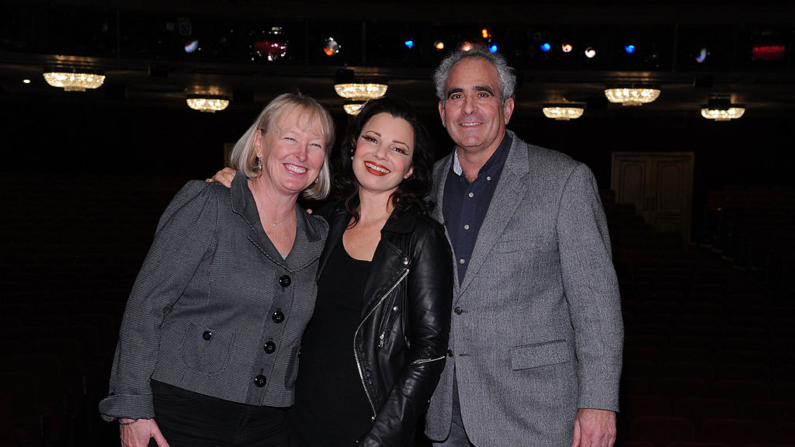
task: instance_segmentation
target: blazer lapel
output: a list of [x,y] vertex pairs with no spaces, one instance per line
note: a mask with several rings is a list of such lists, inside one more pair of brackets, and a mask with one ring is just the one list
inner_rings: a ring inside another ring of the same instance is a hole
[[503,233],[509,221],[516,211],[525,194],[526,184],[523,179],[529,172],[528,146],[509,130],[513,140],[512,144],[498,183],[482,225],[479,231],[477,239],[464,280],[458,293],[462,294],[469,287],[481,266],[486,262],[493,247]]
[[308,214],[300,205],[296,204],[297,225],[295,241],[291,250],[285,261],[291,271],[297,271],[309,266],[319,258],[327,239],[324,236],[325,230],[324,225],[315,218]]
[[296,204],[297,226],[295,239],[292,250],[285,260],[266,235],[261,223],[256,205],[252,193],[248,187],[246,177],[242,174],[238,173],[233,181],[231,189],[231,200],[232,210],[246,220],[249,226],[248,239],[254,245],[271,261],[290,271],[296,271],[303,268],[319,257],[325,241],[323,236],[324,230],[319,222],[315,222],[306,213],[300,205]]
[[[453,157],[453,152],[437,162],[434,167],[433,184],[434,185],[430,197],[436,203],[431,215],[435,220],[443,224],[448,242],[450,244],[450,240],[443,214],[443,209],[444,191],[448,173],[451,168]],[[454,302],[456,302],[460,296],[459,289],[458,269],[453,267],[454,275]],[[455,257],[453,253],[452,263],[455,264]]]

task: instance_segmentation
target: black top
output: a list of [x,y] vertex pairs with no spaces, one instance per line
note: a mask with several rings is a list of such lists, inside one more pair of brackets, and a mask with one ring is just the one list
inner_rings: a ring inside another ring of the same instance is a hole
[[318,281],[318,291],[314,314],[307,327],[302,342],[298,377],[295,386],[296,402],[288,413],[288,427],[291,446],[318,447],[330,447],[351,446],[370,429],[372,422],[372,411],[360,379],[353,348],[354,334],[360,322],[363,304],[363,291],[369,270],[370,262],[353,259],[347,252],[340,239],[333,251],[327,265]]

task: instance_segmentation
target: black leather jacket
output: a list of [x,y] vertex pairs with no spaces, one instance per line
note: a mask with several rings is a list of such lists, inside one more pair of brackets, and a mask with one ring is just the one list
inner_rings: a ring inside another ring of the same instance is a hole
[[[355,342],[347,349],[354,348],[360,377],[373,411],[373,427],[357,443],[361,446],[386,446],[403,447],[412,439],[417,421],[425,412],[444,366],[449,334],[454,275],[451,250],[443,227],[431,218],[411,209],[400,215],[390,217],[381,232],[381,239],[374,254],[364,291],[365,303],[360,324],[355,334]],[[319,275],[335,247],[340,242],[351,217],[343,206],[327,207],[322,213],[330,225],[327,243],[320,260]]]

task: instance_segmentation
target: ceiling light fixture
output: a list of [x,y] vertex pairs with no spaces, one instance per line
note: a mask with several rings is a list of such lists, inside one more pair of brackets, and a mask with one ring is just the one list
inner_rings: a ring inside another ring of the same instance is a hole
[[376,99],[384,96],[388,87],[386,84],[374,82],[365,82],[361,81],[357,82],[339,84],[335,84],[334,88],[337,94],[342,97],[348,99]]
[[[380,81],[361,79],[355,79],[353,70],[347,69],[342,69],[337,71],[336,80],[334,87],[335,91],[339,96],[348,100],[343,108],[348,114],[356,114],[361,107],[367,100],[380,98],[384,96],[388,88],[387,84]],[[356,112],[352,113],[351,110],[356,110]],[[353,106],[354,103],[359,106]]]
[[345,102],[343,108],[346,113],[350,115],[357,115],[359,113],[366,103],[366,101],[362,100],[350,100]]
[[605,94],[608,100],[613,103],[620,103],[625,106],[637,106],[655,101],[660,95],[660,89],[652,86],[633,86],[615,87],[610,87],[605,90]]
[[189,95],[186,101],[190,108],[201,112],[214,113],[217,111],[221,111],[227,108],[230,102],[227,97],[216,95]]
[[714,97],[709,100],[707,105],[703,106],[701,110],[701,114],[704,118],[719,121],[729,121],[733,119],[737,119],[743,116],[745,111],[744,105],[736,104],[732,104],[730,98]]
[[46,81],[50,86],[62,88],[66,91],[84,91],[88,89],[95,89],[101,86],[105,80],[105,76],[101,71],[73,68],[63,69],[65,68],[54,68],[52,69],[46,69],[43,74]]
[[584,105],[569,103],[563,104],[548,104],[543,107],[543,112],[546,117],[560,121],[567,121],[581,117],[584,112]]

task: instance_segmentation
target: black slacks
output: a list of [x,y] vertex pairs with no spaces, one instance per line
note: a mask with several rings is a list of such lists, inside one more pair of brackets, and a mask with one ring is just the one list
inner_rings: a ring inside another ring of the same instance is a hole
[[[285,416],[286,409],[265,406],[261,407],[232,402],[204,395],[152,380],[151,384],[155,416],[155,420],[170,447],[288,447]],[[150,447],[156,447],[154,440],[150,440]]]

